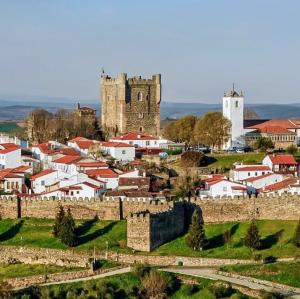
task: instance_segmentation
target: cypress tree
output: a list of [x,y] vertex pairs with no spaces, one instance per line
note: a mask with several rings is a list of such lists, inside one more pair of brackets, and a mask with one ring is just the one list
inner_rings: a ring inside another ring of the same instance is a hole
[[59,205],[59,208],[55,218],[55,222],[53,226],[53,235],[56,237],[58,237],[63,219],[65,217],[65,213],[64,209],[62,205]]
[[67,213],[64,217],[62,221],[61,226],[59,233],[59,237],[62,242],[63,243],[70,247],[72,247],[76,246],[77,242],[77,240],[75,222],[72,215],[70,208],[68,208]]
[[194,250],[200,250],[200,251],[206,248],[208,244],[208,243],[207,239],[205,235],[204,224],[203,218],[200,209],[195,209],[195,211],[193,212],[191,225],[190,225],[186,241],[188,246]]
[[298,224],[295,231],[293,240],[293,244],[297,247],[300,248],[300,220],[299,218]]
[[253,220],[250,225],[249,230],[248,228],[247,234],[245,240],[245,245],[253,250],[255,249],[259,249],[261,246],[261,241],[258,228],[254,221],[255,220]]

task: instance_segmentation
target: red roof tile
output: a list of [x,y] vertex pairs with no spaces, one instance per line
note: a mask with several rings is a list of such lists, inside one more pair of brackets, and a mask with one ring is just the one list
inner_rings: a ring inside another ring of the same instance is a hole
[[273,173],[267,173],[269,174],[259,175],[261,176],[251,177],[244,180],[247,182],[252,182],[268,177],[274,175]]
[[119,175],[111,169],[107,168],[109,169],[98,169],[86,170],[85,173],[93,177],[93,176],[103,178],[118,178]]
[[293,155],[289,154],[285,154],[287,155],[280,155],[272,156],[274,155],[269,155],[269,157],[271,160],[273,164],[280,165],[297,165],[297,163]]
[[278,126],[268,126],[260,128],[257,131],[261,133],[274,134],[296,134],[296,133],[291,131],[286,128]]
[[160,138],[151,135],[147,135],[137,132],[129,132],[129,133],[119,136],[117,136],[110,139],[112,140],[157,140]]
[[259,122],[258,123],[251,126],[247,126],[247,128],[254,129],[261,129],[265,127],[269,127],[272,126],[277,127],[281,127],[287,129],[294,129],[299,128],[299,123],[297,123],[297,120],[289,119],[270,119],[272,120],[267,120]]
[[75,164],[81,167],[96,167],[94,168],[101,167],[107,167],[108,169],[108,165],[104,162],[98,162],[100,161],[92,162],[80,162],[80,161]]
[[288,178],[284,180],[283,181],[272,184],[264,187],[265,188],[260,189],[260,191],[268,192],[273,191],[275,191],[287,188],[288,186],[296,183],[297,181],[297,179],[295,178]]
[[59,158],[53,161],[55,163],[67,164],[71,164],[79,161],[84,158],[81,157],[79,156],[66,155],[66,156]]
[[138,187],[145,186],[149,186],[150,184],[150,178],[148,177],[130,177],[124,178],[126,177],[120,177],[119,180],[119,186],[140,186]]
[[78,156],[78,152],[73,148],[68,147],[64,148],[61,148],[57,150],[60,153],[66,155]]
[[31,147],[35,147],[39,148],[40,151],[45,154],[50,154],[55,152],[52,148],[51,150],[51,145],[47,143],[42,143],[40,144],[34,145]]
[[246,166],[235,168],[234,171],[246,171],[244,172],[251,171],[271,171],[271,170],[268,166],[264,165],[248,165],[250,166]]
[[32,176],[31,176],[30,180],[34,180],[43,176],[56,172],[55,170],[50,169],[46,169],[42,171]]
[[135,146],[126,143],[120,142],[114,142],[110,141],[108,142],[101,142],[100,145],[106,147],[133,147]]
[[75,137],[74,139],[69,140],[69,142],[85,141],[86,141],[90,140],[84,137],[78,136],[79,137]]
[[87,141],[76,141],[76,143],[80,149],[89,149],[93,144],[94,146],[95,142],[90,140],[85,140]]
[[3,143],[1,144],[0,145],[0,154],[4,154],[17,150],[21,149],[21,147],[20,146],[13,143]]

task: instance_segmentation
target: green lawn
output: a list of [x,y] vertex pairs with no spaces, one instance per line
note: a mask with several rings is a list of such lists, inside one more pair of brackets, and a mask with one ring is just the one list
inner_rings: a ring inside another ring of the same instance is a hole
[[[72,284],[55,285],[44,287],[30,288],[26,290],[19,291],[14,298],[29,295],[29,298],[78,298],[82,299],[87,298],[144,298],[137,296],[141,287],[140,279],[133,273],[129,273],[127,274],[117,275],[110,277],[84,282],[70,283]],[[213,292],[216,282],[205,279],[195,279],[196,285],[191,295],[190,291],[190,287],[184,284],[177,284],[172,286],[172,290],[169,291],[168,298],[179,299],[185,298],[206,299],[215,299],[216,297]],[[233,289],[231,296],[225,298],[241,298],[248,299],[249,297],[240,293],[240,292]]]
[[58,267],[60,266],[49,265],[45,266],[46,265],[39,265],[17,264],[6,264],[0,263],[0,279],[6,278],[10,278],[23,277],[36,275],[43,274],[47,274],[65,272],[71,271],[82,270],[82,268]]
[[3,122],[5,123],[0,123],[0,132],[5,133],[9,133],[14,130],[19,129],[20,129],[20,128],[17,123],[11,122]]
[[[12,245],[19,246],[23,245],[31,247],[36,247],[60,249],[67,249],[67,246],[62,243],[52,235],[52,228],[54,221],[47,219],[42,219],[28,218],[30,219],[14,220],[8,219],[0,220],[0,245]],[[89,221],[79,221],[75,224],[81,225],[79,239],[79,245],[75,248],[78,250],[93,250],[94,247],[100,250],[105,250],[107,245],[109,249],[114,250],[118,249],[126,239],[126,221],[97,221],[91,220]]]
[[263,161],[262,160],[265,155],[264,153],[255,153],[251,152],[249,153],[245,153],[241,154],[237,153],[219,154],[217,154],[207,155],[209,160],[209,162],[208,167],[228,169],[232,168],[232,165],[236,162],[242,163],[245,164],[259,164]]
[[278,263],[258,265],[242,265],[226,266],[221,268],[222,271],[231,272],[237,273],[243,275],[271,281],[280,283],[296,287],[300,287],[300,262],[292,262],[290,263]]
[[[249,222],[233,222],[221,224],[211,224],[205,225],[206,234],[212,247],[201,252],[192,250],[186,244],[184,235],[159,247],[149,254],[155,255],[176,255],[183,256],[227,258],[236,258],[247,259],[253,256],[251,251],[243,245],[243,239],[249,226]],[[60,249],[66,249],[68,248],[52,235],[53,220],[45,219],[31,219],[15,220],[5,219],[0,221],[0,245],[8,245],[36,247]],[[91,220],[77,222],[77,225],[81,225],[79,231],[79,245],[75,247],[75,250],[82,251],[92,251],[94,247],[98,250],[105,250],[107,245],[109,250],[117,251],[125,253],[129,253],[133,251],[126,247],[126,221],[99,221]],[[254,253],[264,256],[273,255],[277,257],[286,257],[300,255],[299,249],[294,246],[291,241],[298,221],[264,220],[257,221],[265,249],[260,250]],[[222,234],[226,229],[231,229],[233,233],[232,241],[228,246],[223,244]],[[280,238],[276,241],[276,233],[282,231]],[[136,254],[146,254],[142,252]]]
[[[152,254],[159,255],[178,255],[183,256],[227,258],[236,258],[245,259],[253,257],[251,250],[246,247],[243,243],[243,239],[245,236],[250,223],[251,222],[232,222],[230,223],[205,225],[206,235],[212,245],[210,249],[205,250],[201,252],[193,250],[186,245],[185,236],[180,237],[159,247],[152,252]],[[270,221],[264,220],[259,220],[257,222],[265,249],[256,251],[254,254],[261,254],[263,257],[271,255],[278,257],[284,257],[300,255],[300,250],[295,247],[291,241],[298,221],[288,221],[274,220]],[[231,229],[233,233],[232,241],[228,246],[223,244],[222,234],[226,229]],[[282,230],[284,231],[278,241],[275,234]]]

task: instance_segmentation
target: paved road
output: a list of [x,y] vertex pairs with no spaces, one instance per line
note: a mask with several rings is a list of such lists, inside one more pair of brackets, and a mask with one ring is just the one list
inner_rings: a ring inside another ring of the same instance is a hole
[[130,267],[127,267],[115,270],[114,270],[104,273],[92,276],[81,278],[69,280],[64,281],[52,282],[42,284],[40,285],[45,286],[59,284],[71,283],[76,282],[85,281],[102,278],[112,276],[114,275],[127,273],[131,272],[131,268]]
[[216,270],[212,269],[198,268],[165,268],[160,270],[170,272],[198,277],[208,278],[208,279],[225,281],[230,283],[247,287],[251,289],[258,290],[264,290],[269,292],[276,291],[281,293],[285,295],[290,295],[291,298],[295,298],[300,299],[300,294],[292,293],[287,285],[285,290],[277,290],[263,283],[262,279],[259,284],[251,281],[245,276],[239,276],[242,278],[234,278],[225,276],[218,274]]

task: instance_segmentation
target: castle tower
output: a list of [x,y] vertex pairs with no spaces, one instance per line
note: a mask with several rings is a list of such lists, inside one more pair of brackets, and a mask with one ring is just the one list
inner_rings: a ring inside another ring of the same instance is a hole
[[153,75],[151,79],[144,79],[139,76],[131,78],[127,78],[127,74],[123,73],[118,75],[117,78],[112,78],[104,73],[101,77],[101,81],[100,85],[101,91],[101,101],[102,105],[101,110],[101,127],[111,136],[132,131],[137,132],[141,132],[153,135],[158,135],[160,131],[160,113],[161,91],[161,74]]
[[236,147],[240,147],[245,145],[244,130],[244,97],[242,91],[240,94],[234,90],[234,84],[231,91],[224,94],[223,101],[223,116],[231,121],[231,128],[230,137],[228,142],[225,146],[225,149]]

